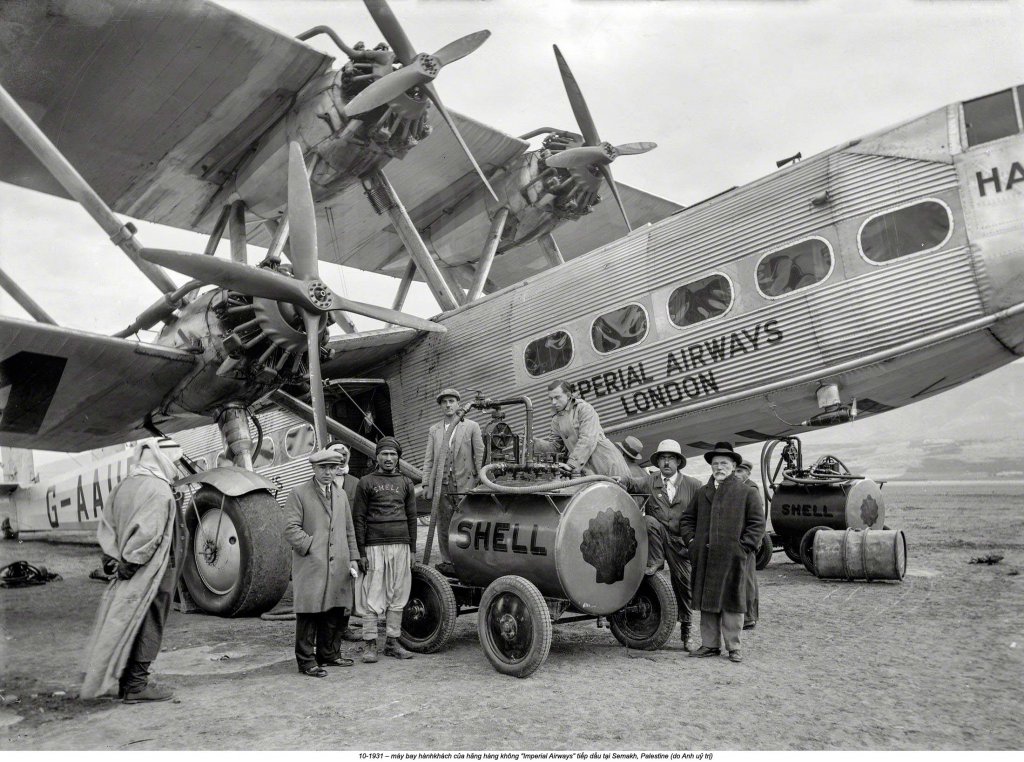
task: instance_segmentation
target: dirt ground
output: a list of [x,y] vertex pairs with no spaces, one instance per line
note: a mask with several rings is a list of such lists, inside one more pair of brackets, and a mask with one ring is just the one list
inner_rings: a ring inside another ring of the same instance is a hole
[[[322,681],[298,675],[292,657],[293,623],[238,620],[172,613],[156,673],[177,694],[174,703],[126,706],[112,700],[78,701],[80,661],[103,585],[86,578],[98,558],[94,548],[33,542],[0,541],[0,566],[21,558],[62,573],[64,579],[36,589],[0,590],[1,662],[0,749],[615,749],[1020,749],[1024,742],[1024,556],[1024,485],[887,485],[888,524],[906,530],[909,550],[908,575],[901,584],[820,581],[779,553],[759,576],[761,621],[744,636],[745,663],[686,658],[676,635],[664,651],[629,652],[593,623],[557,625],[549,658],[537,673],[525,680],[501,676],[492,669],[478,646],[475,613],[461,617],[451,644],[439,654],[335,670]],[[992,553],[1005,556],[997,565],[971,565],[970,559]]]

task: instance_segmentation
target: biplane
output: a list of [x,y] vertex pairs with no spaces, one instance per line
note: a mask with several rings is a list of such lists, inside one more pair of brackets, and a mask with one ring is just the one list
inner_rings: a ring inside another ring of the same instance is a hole
[[[446,67],[483,45],[486,33],[472,33],[431,54],[418,52],[385,2],[366,0],[386,43],[369,50],[319,26],[293,39],[202,0],[139,9],[129,2],[8,4],[0,12],[0,180],[79,200],[163,294],[117,336],[99,336],[59,326],[16,284],[6,283],[36,321],[0,320],[0,443],[13,447],[80,450],[217,422],[237,467],[202,470],[193,527],[228,520],[241,546],[226,575],[220,538],[194,532],[189,564],[218,585],[193,591],[203,608],[225,614],[251,613],[272,606],[287,580],[287,557],[269,530],[277,505],[253,471],[252,406],[272,402],[311,422],[318,443],[332,436],[370,454],[373,431],[397,434],[415,454],[427,434],[437,390],[452,383],[496,397],[544,397],[549,381],[564,377],[598,410],[608,434],[678,438],[691,454],[722,438],[744,444],[890,410],[958,385],[1024,355],[1024,139],[1021,86],[950,105],[818,154],[688,208],[615,182],[611,162],[654,148],[647,142],[612,145],[602,139],[565,56],[554,54],[579,130],[544,128],[540,147],[448,111],[440,99]],[[391,308],[341,297],[318,278],[321,260],[401,277]],[[146,248],[119,214],[209,235],[205,254]],[[413,279],[425,280],[443,312],[428,321],[400,311]],[[312,35],[326,35],[343,55],[341,65],[302,42]],[[382,319],[389,328],[355,332],[347,313]],[[132,340],[138,330],[163,324],[155,343]],[[262,262],[246,262],[249,244],[266,247]],[[163,267],[193,279],[178,287]],[[231,255],[216,256],[226,233]],[[415,457],[402,468],[418,479]],[[332,321],[346,334],[329,338]]]

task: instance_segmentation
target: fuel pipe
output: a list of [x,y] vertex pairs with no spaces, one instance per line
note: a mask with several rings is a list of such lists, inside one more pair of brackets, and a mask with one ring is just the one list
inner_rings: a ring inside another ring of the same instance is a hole
[[555,490],[589,483],[604,482],[618,483],[614,477],[596,474],[557,480],[518,487],[498,484],[491,480],[490,475],[495,472],[499,475],[509,471],[524,470],[530,470],[534,466],[513,466],[503,463],[492,463],[484,466],[477,475],[481,483],[487,488],[496,492],[512,494],[528,494]]

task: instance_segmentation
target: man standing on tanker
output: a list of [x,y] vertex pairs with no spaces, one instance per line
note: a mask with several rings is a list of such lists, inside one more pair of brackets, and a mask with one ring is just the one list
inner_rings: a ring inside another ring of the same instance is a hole
[[565,380],[557,380],[548,385],[549,396],[554,412],[551,422],[551,435],[546,438],[535,438],[534,443],[535,452],[560,452],[563,448],[568,454],[568,461],[559,465],[566,472],[580,471],[585,474],[600,474],[615,477],[629,477],[629,469],[621,453],[604,434],[598,415],[590,404],[573,396],[571,386]]
[[427,500],[437,499],[437,532],[441,561],[436,568],[443,573],[453,575],[455,571],[448,546],[449,529],[458,494],[463,494],[475,487],[478,481],[477,475],[483,465],[484,445],[479,425],[471,419],[464,419],[459,414],[460,393],[455,388],[444,388],[436,398],[444,416],[429,428],[423,467],[424,478],[423,497]]
[[632,491],[651,495],[646,504],[646,515],[649,549],[647,574],[657,573],[668,560],[671,584],[676,598],[681,628],[681,638],[684,651],[691,651],[689,639],[691,627],[691,566],[688,552],[680,533],[680,521],[682,514],[701,485],[698,479],[681,473],[687,462],[677,441],[669,439],[661,441],[651,460],[659,469],[659,473],[645,475],[642,479],[630,476],[619,480]]
[[362,587],[365,610],[363,618],[364,663],[377,662],[377,621],[385,617],[387,638],[383,654],[401,659],[413,658],[399,643],[403,611],[411,592],[411,569],[415,561],[417,517],[414,484],[397,469],[402,450],[398,440],[393,437],[383,437],[376,444],[377,470],[360,479],[356,490],[354,517],[356,540],[365,570]]

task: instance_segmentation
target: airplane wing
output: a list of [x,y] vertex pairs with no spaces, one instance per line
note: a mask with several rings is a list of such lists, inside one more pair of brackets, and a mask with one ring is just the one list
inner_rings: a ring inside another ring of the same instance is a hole
[[72,452],[93,449],[151,435],[141,428],[146,415],[157,408],[169,391],[196,366],[194,356],[183,351],[0,316],[0,444],[20,448],[56,450]]
[[[301,42],[205,0],[176,0],[164,4],[131,0],[49,0],[0,3],[0,82],[107,203],[120,214],[188,229],[253,139],[286,112],[300,88],[333,60]],[[67,194],[7,127],[0,122],[0,180],[65,198]]]
[[[602,201],[587,215],[577,220],[564,223],[556,229],[553,236],[565,260],[568,261],[625,236],[627,231],[621,214],[606,186],[601,187]],[[489,278],[497,288],[503,287],[547,269],[550,264],[539,243],[535,241],[495,257]],[[684,209],[682,205],[619,182],[617,185],[633,229],[657,222]],[[483,234],[487,234],[487,221],[482,220]]]
[[341,336],[330,340],[326,346],[335,353],[331,359],[322,363],[322,371],[325,379],[350,377],[367,370],[395,356],[403,349],[426,332],[404,327],[391,327],[382,329],[365,331]]

